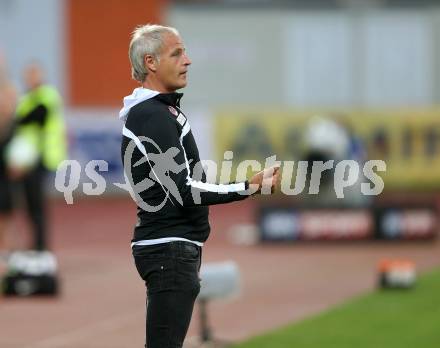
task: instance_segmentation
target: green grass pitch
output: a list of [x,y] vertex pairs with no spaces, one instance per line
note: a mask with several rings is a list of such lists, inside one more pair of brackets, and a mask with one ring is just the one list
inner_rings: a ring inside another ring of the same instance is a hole
[[437,270],[423,275],[419,278],[415,287],[409,290],[379,290],[367,295],[355,299],[328,311],[300,322],[254,338],[234,346],[234,348],[376,348],[440,348],[440,269]]

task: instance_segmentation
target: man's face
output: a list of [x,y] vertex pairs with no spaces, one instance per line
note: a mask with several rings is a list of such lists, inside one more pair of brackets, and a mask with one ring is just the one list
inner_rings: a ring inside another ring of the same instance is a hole
[[187,75],[188,66],[192,63],[185,52],[185,48],[181,38],[173,34],[165,34],[162,50],[159,57],[159,61],[156,66],[156,75],[158,82],[162,83],[163,89],[167,92],[173,92],[186,86],[187,84]]
[[42,71],[40,67],[32,64],[27,67],[26,68],[24,72],[24,80],[27,90],[32,90],[38,87],[42,84],[43,76]]

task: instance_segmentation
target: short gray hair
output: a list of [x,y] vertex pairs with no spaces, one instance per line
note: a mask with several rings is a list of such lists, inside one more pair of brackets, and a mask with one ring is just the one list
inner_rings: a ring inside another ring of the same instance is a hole
[[152,55],[157,60],[159,60],[159,55],[163,44],[164,36],[167,34],[173,34],[179,36],[178,32],[175,28],[158,25],[147,24],[138,27],[133,31],[129,49],[129,57],[131,65],[132,75],[133,79],[141,83],[145,81],[148,71],[144,63],[144,59],[145,55]]

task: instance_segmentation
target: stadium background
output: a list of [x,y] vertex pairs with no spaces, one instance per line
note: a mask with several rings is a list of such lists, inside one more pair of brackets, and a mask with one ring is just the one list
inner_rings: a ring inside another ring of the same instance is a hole
[[[44,65],[50,82],[63,94],[70,141],[70,156],[85,165],[90,160],[102,159],[108,162],[106,197],[85,197],[80,186],[74,194],[75,204],[68,207],[60,196],[51,200],[52,246],[59,259],[63,281],[63,294],[57,299],[0,299],[1,347],[120,347],[140,345],[143,339],[143,290],[131,262],[128,244],[134,219],[134,204],[113,183],[122,181],[119,147],[121,125],[117,117],[121,101],[136,85],[129,77],[130,70],[127,54],[128,36],[136,25],[153,21],[176,26],[182,34],[192,61],[183,107],[188,115],[203,158],[218,160],[250,124],[256,124],[265,131],[276,153],[288,159],[291,146],[286,135],[289,128],[301,130],[312,115],[342,115],[367,144],[377,129],[384,131],[390,138],[384,198],[438,207],[440,179],[440,127],[438,103],[440,99],[440,8],[428,1],[148,1],[129,1],[41,0],[37,2],[22,0],[0,0],[0,51],[5,56],[12,79],[20,87],[21,70],[29,60],[36,59]],[[238,235],[258,222],[259,200],[212,208],[213,233],[205,253],[207,261],[235,260],[243,275],[241,294],[228,302],[220,301],[209,308],[215,335],[228,340],[241,340],[318,312],[375,287],[377,262],[384,257],[412,258],[421,271],[439,265],[439,244],[435,241],[386,244],[368,242],[352,244],[304,244],[236,245]],[[27,241],[26,226],[19,211],[13,243],[23,247]],[[189,336],[198,335],[198,319],[195,313]],[[81,183],[91,181],[83,174]],[[243,139],[251,145],[256,139]],[[26,334],[18,334],[24,327]]]

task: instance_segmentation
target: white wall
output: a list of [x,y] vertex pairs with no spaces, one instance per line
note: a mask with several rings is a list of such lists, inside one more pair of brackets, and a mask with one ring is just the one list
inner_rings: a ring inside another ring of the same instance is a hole
[[305,107],[312,106],[415,106],[428,105],[440,102],[439,93],[440,77],[438,64],[439,11],[393,10],[298,11],[225,9],[197,9],[180,6],[170,11],[169,22],[178,28],[187,44],[188,52],[193,61],[189,77],[186,100],[190,103],[215,106],[222,105],[250,104]]
[[193,64],[190,68],[189,79],[189,85],[185,90],[185,103],[204,104],[213,105],[236,104],[247,105],[255,103],[263,104],[272,103],[279,103],[282,99],[282,71],[279,67],[282,60],[282,39],[279,34],[282,24],[280,20],[284,15],[279,11],[228,10],[222,9],[212,10],[177,7],[171,10],[169,17],[169,23],[177,27],[183,37]]
[[10,74],[17,86],[22,88],[21,74],[24,66],[31,60],[35,59],[42,63],[47,73],[48,82],[54,84],[64,95],[65,85],[65,55],[64,50],[65,34],[64,1],[60,0],[0,0],[0,53],[6,57]]
[[[178,27],[183,36],[193,63],[189,76],[189,87],[185,89],[184,104],[190,107],[212,107],[228,105],[323,106],[351,106],[424,105],[440,102],[440,17],[440,10],[419,11],[413,10],[318,11],[243,9],[173,6],[169,13],[169,23]],[[66,59],[64,0],[0,0],[0,51],[6,55],[13,80],[21,87],[21,71],[27,62],[34,58],[42,62],[46,68],[49,82],[55,84],[65,95],[66,83]]]
[[434,77],[435,63],[433,54],[435,46],[433,24],[426,13],[376,13],[363,19],[365,60],[363,65],[364,81],[364,105],[390,105],[400,104],[425,105],[434,102]]

